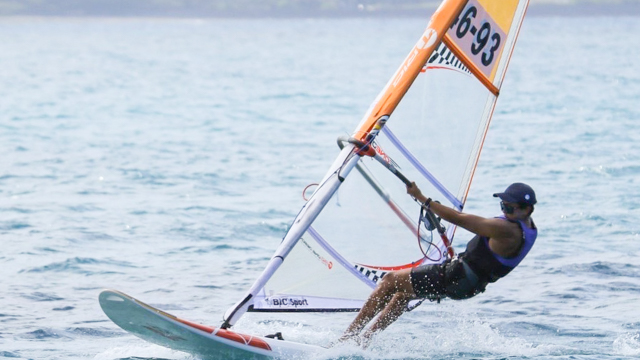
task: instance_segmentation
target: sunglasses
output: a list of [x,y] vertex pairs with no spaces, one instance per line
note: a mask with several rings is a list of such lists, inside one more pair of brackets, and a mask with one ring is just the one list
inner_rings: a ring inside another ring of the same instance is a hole
[[502,200],[500,203],[501,207],[501,210],[506,214],[513,214],[517,208],[523,209],[527,206],[518,204],[517,206],[505,204]]

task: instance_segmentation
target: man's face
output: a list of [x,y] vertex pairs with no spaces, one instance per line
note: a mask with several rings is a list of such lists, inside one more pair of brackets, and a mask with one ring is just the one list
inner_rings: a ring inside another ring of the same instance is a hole
[[528,214],[528,206],[516,203],[512,203],[503,201],[501,201],[501,209],[505,216],[510,219],[514,219],[525,218]]

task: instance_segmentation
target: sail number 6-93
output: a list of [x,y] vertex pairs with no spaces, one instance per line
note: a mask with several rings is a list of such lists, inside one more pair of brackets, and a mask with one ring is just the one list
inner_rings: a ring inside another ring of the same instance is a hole
[[466,52],[484,67],[490,67],[499,54],[504,34],[482,7],[473,3],[475,1],[470,1],[450,27],[452,35],[455,34],[457,41],[463,48],[462,50]]

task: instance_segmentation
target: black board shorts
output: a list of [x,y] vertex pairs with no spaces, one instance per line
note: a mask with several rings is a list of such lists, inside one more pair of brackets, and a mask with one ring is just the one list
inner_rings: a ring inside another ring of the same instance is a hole
[[414,292],[418,298],[422,298],[432,300],[437,300],[446,297],[456,300],[466,299],[474,296],[484,291],[488,282],[480,279],[470,267],[461,258],[456,258],[452,260],[450,259],[441,264],[434,264],[422,265],[412,269],[410,277]]

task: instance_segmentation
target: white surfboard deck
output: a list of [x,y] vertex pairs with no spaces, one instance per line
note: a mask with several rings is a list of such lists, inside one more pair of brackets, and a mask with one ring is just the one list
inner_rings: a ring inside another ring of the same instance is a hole
[[320,355],[328,350],[322,347],[238,333],[234,331],[202,325],[181,319],[144,303],[119,291],[111,290],[103,290],[99,297],[100,305],[107,316],[116,324],[125,330],[149,342],[176,350],[195,355],[204,359],[246,359],[293,358],[305,359]]

